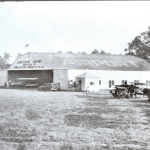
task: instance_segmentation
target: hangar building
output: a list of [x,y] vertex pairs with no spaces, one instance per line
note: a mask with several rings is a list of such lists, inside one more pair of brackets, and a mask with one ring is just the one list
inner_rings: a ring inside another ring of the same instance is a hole
[[8,79],[11,79],[12,82],[15,82],[17,78],[39,78],[39,85],[46,83],[55,82],[59,82],[62,90],[68,90],[68,80],[76,81],[79,90],[85,91],[88,85],[90,90],[97,91],[101,89],[111,89],[112,85],[119,84],[123,84],[133,82],[139,82],[150,83],[150,64],[144,60],[133,56],[125,55],[112,55],[90,54],[83,54],[61,53],[26,53],[18,58],[18,59],[14,61],[8,70]]

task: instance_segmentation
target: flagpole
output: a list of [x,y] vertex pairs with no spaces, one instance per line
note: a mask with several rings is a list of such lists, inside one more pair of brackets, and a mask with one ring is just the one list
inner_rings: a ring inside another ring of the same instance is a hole
[[28,58],[29,56],[29,45],[28,43],[25,47],[25,48],[28,47]]
[[28,46],[28,58],[29,56],[29,44]]

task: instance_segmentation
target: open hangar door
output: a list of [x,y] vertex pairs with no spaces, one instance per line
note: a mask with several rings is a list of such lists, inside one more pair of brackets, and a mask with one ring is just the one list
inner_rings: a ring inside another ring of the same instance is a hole
[[45,83],[52,83],[53,81],[53,70],[18,70],[20,71],[16,70],[18,71],[8,71],[8,79],[9,79],[13,82],[11,83],[16,82],[17,82],[17,79],[20,78],[38,78],[38,84],[39,86],[44,84]]

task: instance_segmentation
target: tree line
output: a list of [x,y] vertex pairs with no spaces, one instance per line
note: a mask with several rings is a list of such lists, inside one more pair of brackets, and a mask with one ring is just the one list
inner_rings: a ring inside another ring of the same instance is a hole
[[[90,53],[93,54],[106,54],[110,55],[112,53],[107,53],[103,50],[97,51],[99,50],[95,49]],[[76,52],[79,54],[87,54],[87,53],[83,51],[84,52]],[[66,53],[73,53],[75,52],[69,51]],[[64,53],[60,51],[59,51],[56,53]]]
[[129,46],[123,50],[126,52],[126,55],[132,55],[143,59],[149,62],[150,64],[150,28],[149,26],[147,31],[143,32],[139,35],[134,38],[131,42],[127,44]]
[[1,55],[0,58],[0,69],[8,69],[10,65],[8,62],[10,57],[11,57],[10,54],[5,52],[2,57]]
[[[11,64],[10,65],[9,60],[11,56],[9,53],[5,52],[2,57],[1,55],[0,58],[0,69],[8,69],[9,68]],[[19,53],[18,53],[16,58],[15,56],[16,59],[22,55],[23,54]]]
[[[135,37],[131,42],[127,44],[127,48],[124,49],[125,53],[125,55],[130,55],[138,57],[143,59],[149,62],[150,64],[150,27],[148,27],[148,30]],[[1,55],[0,58],[0,69],[8,69],[10,65],[9,62],[10,56],[11,58],[10,54],[5,52],[2,57]],[[103,50],[99,50],[95,49],[90,53],[93,54],[97,54],[112,55],[111,53],[107,53]],[[16,59],[22,55],[21,53],[18,53],[16,57]],[[87,54],[87,53],[83,51],[84,52],[78,52],[78,54]],[[68,51],[67,53],[73,53],[72,51]],[[63,53],[60,51],[56,52],[59,53]]]

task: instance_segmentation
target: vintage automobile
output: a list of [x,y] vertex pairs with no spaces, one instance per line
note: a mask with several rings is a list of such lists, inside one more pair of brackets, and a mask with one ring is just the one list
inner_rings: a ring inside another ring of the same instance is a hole
[[131,82],[131,84],[128,88],[129,94],[130,92],[130,97],[133,97],[133,94],[136,98],[136,95],[146,95],[143,93],[143,89],[148,86],[147,85],[146,83],[135,82]]
[[[122,97],[123,94],[124,96],[125,97],[129,97],[127,98],[135,96],[136,98],[136,95],[145,95],[145,93],[143,91],[144,87],[147,87],[147,84],[145,83],[141,83],[137,82],[139,83],[135,82],[131,82],[131,85],[115,85],[115,89],[111,91],[113,92],[112,93],[113,97],[118,97],[116,96]],[[122,89],[122,93],[121,91]]]
[[149,103],[150,101],[150,88],[144,88],[143,91],[144,94],[147,95]]
[[115,98],[129,98],[130,96],[128,92],[128,88],[126,87],[121,86],[123,85],[118,85],[114,87],[116,88],[112,90],[111,89],[112,96]]
[[42,86],[39,86],[38,90],[41,91],[60,91],[60,83],[46,83]]

